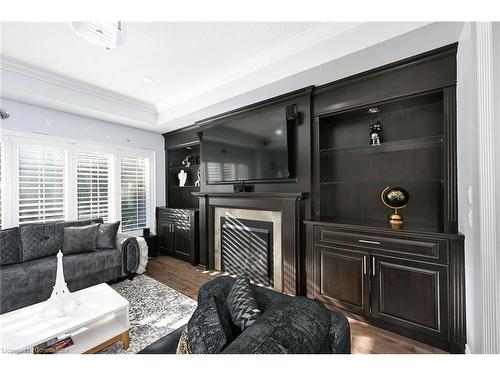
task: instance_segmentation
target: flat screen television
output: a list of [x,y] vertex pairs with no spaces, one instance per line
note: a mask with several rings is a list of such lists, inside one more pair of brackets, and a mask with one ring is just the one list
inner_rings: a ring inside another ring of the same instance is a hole
[[205,168],[205,180],[207,184],[237,183],[248,181],[274,181],[294,178],[294,160],[295,126],[296,120],[295,105],[291,106],[282,105],[262,110],[247,116],[210,127],[202,130],[202,142],[201,153]]

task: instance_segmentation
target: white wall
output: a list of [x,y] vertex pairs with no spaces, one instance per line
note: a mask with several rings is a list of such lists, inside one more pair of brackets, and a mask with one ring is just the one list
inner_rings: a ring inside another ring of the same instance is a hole
[[[494,330],[499,328],[497,321],[500,317],[490,316],[500,309],[500,289],[490,285],[492,279],[497,281],[500,270],[500,228],[496,228],[496,246],[491,247],[483,236],[490,234],[489,223],[481,222],[485,217],[482,213],[490,203],[496,206],[496,224],[500,223],[500,70],[500,23],[494,23],[492,44],[493,54],[493,90],[494,132],[494,170],[493,182],[496,190],[493,202],[487,202],[481,207],[479,194],[488,186],[481,186],[480,169],[489,164],[489,160],[481,160],[481,155],[487,158],[491,156],[482,152],[479,128],[480,114],[478,104],[478,98],[481,89],[478,74],[479,55],[486,47],[478,45],[476,23],[466,23],[461,34],[457,58],[457,77],[458,187],[459,229],[465,236],[466,307],[467,333],[467,346],[470,353],[500,352],[500,339]],[[496,253],[496,260],[492,272],[484,260],[494,258]],[[491,297],[492,290],[496,295],[496,299]]]
[[0,107],[9,113],[10,117],[1,123],[2,129],[21,132],[34,133],[101,143],[151,150],[156,152],[156,198],[158,206],[165,206],[165,154],[162,134],[158,133],[80,116],[9,100],[1,99]]
[[[496,156],[495,160],[496,166],[496,212],[496,221],[499,226],[500,224],[500,22],[495,22],[493,26],[493,52],[494,80],[494,114],[495,132]],[[500,273],[500,227],[497,231],[497,240],[498,260],[497,269]],[[497,299],[498,303],[500,303],[500,287],[499,289],[499,295]]]
[[[481,281],[480,276],[481,268],[479,254],[480,241],[479,230],[479,182],[478,167],[479,163],[478,156],[477,98],[475,25],[466,22],[459,43],[457,58],[457,153],[458,175],[458,215],[459,231],[463,233],[465,237],[466,301],[467,341],[468,349],[473,353],[482,353],[482,298]],[[469,202],[469,193],[472,197]]]

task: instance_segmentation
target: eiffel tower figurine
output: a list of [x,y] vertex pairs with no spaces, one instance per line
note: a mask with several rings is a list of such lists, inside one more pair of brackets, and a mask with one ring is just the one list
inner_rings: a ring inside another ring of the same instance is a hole
[[59,250],[57,254],[57,265],[56,280],[50,298],[46,301],[46,305],[42,311],[42,315],[56,315],[60,317],[64,316],[72,312],[80,303],[69,290],[65,281],[64,276],[62,259],[64,254]]

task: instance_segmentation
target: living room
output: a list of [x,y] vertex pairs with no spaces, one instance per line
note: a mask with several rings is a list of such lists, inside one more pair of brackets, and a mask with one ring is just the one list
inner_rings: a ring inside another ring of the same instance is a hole
[[[391,16],[362,3],[366,15],[355,16],[362,4],[341,11],[319,0],[311,10],[296,9],[281,13],[279,4],[265,4],[266,16],[256,6],[246,14],[229,6],[224,13],[201,3],[191,15],[186,4],[166,11],[157,4],[143,10],[121,1],[119,13],[110,5],[80,4],[74,9],[36,4],[23,16],[23,4],[13,4],[12,15],[1,17],[0,94],[1,135],[0,150],[0,340],[3,361],[36,361],[47,356],[19,354],[107,354],[98,356],[69,356],[85,363],[126,358],[125,370],[167,360],[180,365],[184,354],[288,354],[257,359],[306,368],[294,354],[338,354],[313,357],[323,366],[360,364],[355,354],[399,355],[417,366],[477,368],[476,356],[446,354],[500,354],[500,254],[500,159],[499,100],[500,24],[488,6],[450,10],[442,5],[430,21],[424,7],[409,18],[404,9],[395,9]],[[237,365],[239,360],[251,362],[252,356],[223,359]],[[318,9],[340,14],[334,18],[318,15]],[[484,366],[499,357],[482,356]],[[125,21],[74,21],[119,18]]]

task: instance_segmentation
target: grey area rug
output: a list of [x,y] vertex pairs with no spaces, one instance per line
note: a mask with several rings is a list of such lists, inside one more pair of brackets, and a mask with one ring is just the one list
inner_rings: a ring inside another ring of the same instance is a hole
[[140,275],[131,280],[127,280],[111,285],[116,291],[129,301],[130,305],[129,315],[130,325],[130,344],[128,350],[124,350],[121,342],[116,343],[106,348],[99,352],[105,354],[129,354],[136,353],[157,340],[183,325],[187,322],[196,308],[197,304],[195,301],[167,286],[145,275]]

